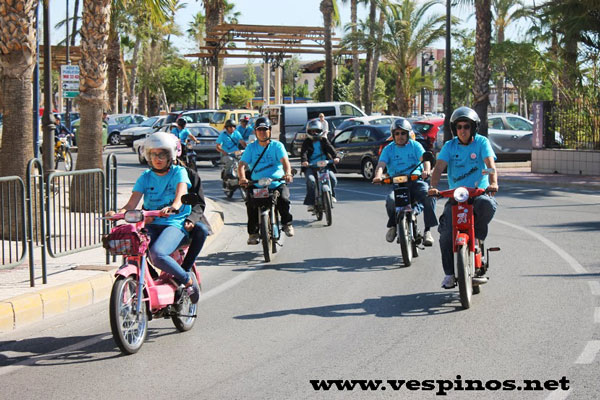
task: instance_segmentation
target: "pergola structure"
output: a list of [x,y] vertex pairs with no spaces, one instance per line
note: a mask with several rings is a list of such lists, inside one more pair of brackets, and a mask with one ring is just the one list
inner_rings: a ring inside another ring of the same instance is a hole
[[[219,24],[211,31],[207,33],[205,46],[200,47],[201,53],[186,54],[185,57],[204,58],[210,60],[209,75],[209,89],[208,108],[217,108],[216,87],[216,72],[219,59],[228,58],[262,58],[264,63],[263,87],[263,96],[264,104],[269,104],[270,98],[270,73],[272,68],[275,73],[274,83],[275,91],[275,103],[282,103],[282,68],[284,59],[291,57],[291,54],[325,54],[324,46],[325,38],[325,29],[321,27],[288,26],[252,25],[230,24]],[[334,55],[339,57],[350,53],[340,46],[340,39],[332,37],[332,51]]]

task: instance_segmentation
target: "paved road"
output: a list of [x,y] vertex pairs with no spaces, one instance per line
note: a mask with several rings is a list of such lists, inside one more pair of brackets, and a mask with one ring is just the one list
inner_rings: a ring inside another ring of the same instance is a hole
[[[218,201],[225,211],[226,225],[218,239],[211,243],[200,262],[204,293],[196,326],[189,333],[178,334],[169,320],[151,321],[149,339],[138,355],[122,357],[111,339],[106,302],[47,321],[0,338],[0,378],[3,398],[163,398],[218,399],[348,398],[349,393],[333,389],[326,393],[313,391],[310,379],[368,379],[384,381],[376,391],[354,390],[353,398],[429,398],[444,385],[459,385],[455,380],[480,379],[492,390],[497,382],[525,389],[525,379],[569,381],[570,392],[532,391],[451,391],[453,398],[599,398],[600,330],[600,267],[598,259],[600,197],[591,194],[501,184],[498,211],[487,243],[503,248],[491,258],[490,283],[483,287],[470,311],[461,310],[457,291],[440,289],[442,274],[438,246],[425,250],[410,268],[400,267],[399,246],[384,241],[386,220],[383,201],[387,188],[370,185],[358,176],[341,175],[333,227],[314,220],[301,204],[304,194],[304,179],[297,179],[291,187],[296,236],[285,240],[273,263],[263,264],[259,246],[246,246],[245,210],[238,194],[227,201],[219,188],[218,169],[200,163],[207,195]],[[134,153],[119,147],[120,180],[124,186],[140,172]],[[433,380],[434,391],[395,391],[390,380]]]

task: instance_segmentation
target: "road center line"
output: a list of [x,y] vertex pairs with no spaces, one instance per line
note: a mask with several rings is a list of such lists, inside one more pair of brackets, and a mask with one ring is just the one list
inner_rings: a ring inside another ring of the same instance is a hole
[[340,189],[338,185],[336,188],[336,191],[343,191],[355,193],[364,194],[379,197],[387,197],[387,194],[381,194],[369,192],[353,190],[341,188]]
[[600,350],[600,341],[597,340],[593,341],[589,341],[581,354],[575,363],[578,364],[591,364]]
[[569,395],[571,391],[571,389],[565,391],[561,390],[556,390],[546,397],[546,400],[562,400],[566,399]]

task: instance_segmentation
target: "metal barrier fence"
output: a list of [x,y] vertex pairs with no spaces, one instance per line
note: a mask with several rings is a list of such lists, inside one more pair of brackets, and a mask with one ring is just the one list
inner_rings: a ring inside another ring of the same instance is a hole
[[25,208],[25,186],[22,179],[17,176],[0,177],[0,233],[2,237],[2,262],[0,268],[9,268],[20,264],[25,258],[27,247]]
[[[41,248],[41,263],[43,284],[47,283],[46,256],[58,257],[98,247],[102,245],[101,236],[108,233],[109,225],[106,220],[98,219],[109,209],[116,209],[117,195],[117,162],[114,154],[109,154],[106,163],[106,172],[99,169],[51,173],[45,180],[41,160],[35,158],[29,162],[27,169],[27,184],[20,178],[15,176],[0,178],[0,232],[2,243],[0,269],[12,268],[24,262],[28,250],[29,252],[30,285],[35,287],[35,263],[34,248]],[[109,260],[107,252],[107,265]]]
[[558,104],[553,104],[550,113],[550,121],[555,131],[560,133],[562,141],[561,147],[572,149],[600,150],[600,106],[593,104],[593,99],[581,98],[577,98]]

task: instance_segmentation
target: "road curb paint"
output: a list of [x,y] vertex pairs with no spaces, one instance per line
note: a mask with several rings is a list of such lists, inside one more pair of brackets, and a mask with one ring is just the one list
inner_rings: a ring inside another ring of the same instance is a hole
[[112,276],[114,275],[114,271],[113,273],[107,273],[103,274],[90,278],[90,283],[92,290],[92,303],[96,303],[109,298],[112,289],[113,281]]
[[69,310],[69,294],[67,288],[64,286],[58,286],[60,287],[50,288],[44,289],[39,292],[42,301],[43,313],[43,317],[44,319],[51,316],[58,315],[65,312]]
[[39,293],[34,293],[30,294],[22,295],[10,299],[10,303],[12,304],[14,313],[14,325],[15,329],[28,324],[39,321],[43,319],[43,307],[41,298]]
[[0,332],[8,332],[14,330],[14,313],[12,304],[8,302],[2,302],[0,305]]
[[93,290],[89,279],[68,286],[69,300],[69,310],[73,310],[87,306],[93,304]]

